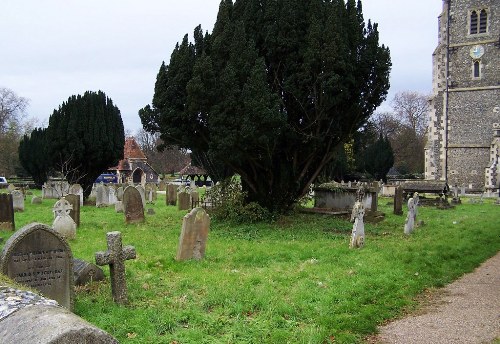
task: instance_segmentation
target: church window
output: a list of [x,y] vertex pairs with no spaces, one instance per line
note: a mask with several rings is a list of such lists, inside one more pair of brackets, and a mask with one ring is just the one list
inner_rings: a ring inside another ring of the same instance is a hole
[[485,9],[481,10],[479,18],[479,33],[486,33],[487,21],[487,14]]
[[473,68],[473,77],[476,78],[480,78],[480,62],[478,61],[474,61]]
[[485,33],[487,32],[487,16],[488,18],[487,11],[484,9],[480,10],[473,10],[470,14],[470,25],[469,29],[471,35]]
[[477,32],[478,20],[478,16],[476,11],[472,11],[470,18],[470,34],[476,34]]

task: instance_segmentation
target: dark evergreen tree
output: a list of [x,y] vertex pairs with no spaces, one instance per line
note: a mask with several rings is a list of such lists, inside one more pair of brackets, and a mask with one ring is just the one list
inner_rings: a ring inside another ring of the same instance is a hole
[[378,180],[382,179],[382,180],[386,181],[386,177],[388,172],[394,163],[394,154],[390,143],[387,137],[384,138],[380,133],[378,140],[373,143],[374,144],[369,145],[365,151],[364,158],[364,165],[367,172],[371,174],[374,179]]
[[362,125],[385,98],[389,87],[390,56],[387,47],[379,46],[377,26],[363,20],[361,2],[337,0],[331,1],[311,0],[239,1],[223,0],[220,5],[217,21],[211,34],[202,35],[201,28],[195,28],[195,43],[189,43],[187,36],[175,47],[168,65],[162,64],[157,78],[152,105],[139,113],[144,127],[150,132],[159,131],[165,144],[176,144],[196,152],[204,152],[223,163],[241,176],[243,188],[248,192],[248,201],[256,201],[268,209],[281,211],[287,209],[306,192],[322,170],[337,154],[337,146],[343,143]]
[[87,91],[84,95],[72,96],[50,115],[47,131],[47,151],[50,162],[55,171],[61,172],[71,184],[77,182],[81,184],[84,190],[84,197],[87,198],[90,193],[92,185],[96,178],[110,167],[116,166],[119,160],[123,158],[124,140],[124,127],[119,109],[113,103],[102,91],[95,92]]
[[46,135],[46,129],[40,128],[35,128],[30,135],[24,135],[19,145],[19,160],[22,166],[31,176],[38,187],[40,187],[47,181],[50,167],[49,166],[47,154]]

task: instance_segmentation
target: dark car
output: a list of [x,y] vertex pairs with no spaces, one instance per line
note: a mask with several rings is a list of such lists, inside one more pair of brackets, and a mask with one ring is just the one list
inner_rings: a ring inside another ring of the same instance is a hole
[[103,173],[105,174],[101,174],[95,181],[96,184],[103,183],[105,184],[110,183],[117,183],[118,181],[117,176],[114,174],[109,173],[111,174]]

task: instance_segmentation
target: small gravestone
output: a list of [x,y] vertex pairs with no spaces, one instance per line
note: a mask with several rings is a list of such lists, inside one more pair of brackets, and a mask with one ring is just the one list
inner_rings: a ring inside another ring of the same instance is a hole
[[108,206],[109,202],[109,196],[107,187],[102,183],[101,183],[96,187],[95,191],[96,197],[96,207],[104,207]]
[[393,213],[396,215],[402,215],[403,213],[402,206],[403,208],[403,187],[401,186],[397,186],[395,189],[394,200],[394,204],[393,209],[394,209]]
[[177,203],[177,189],[176,185],[172,184],[168,184],[167,186],[166,199],[166,204],[169,205],[175,206]]
[[122,213],[124,212],[123,203],[122,201],[118,201],[114,204],[115,208],[115,212],[118,213]]
[[195,208],[190,213],[185,215],[183,219],[183,222],[176,259],[179,261],[191,259],[199,260],[204,258],[205,254],[206,245],[210,224],[210,218],[203,208]]
[[154,215],[156,214],[154,209],[152,208],[148,208],[147,210],[147,214],[150,215]]
[[76,224],[69,214],[72,209],[72,205],[64,198],[62,198],[58,201],[57,201],[53,208],[55,219],[53,223],[53,229],[66,239],[70,240],[75,239],[76,235]]
[[134,246],[128,246],[122,247],[122,242],[121,233],[117,231],[107,233],[107,244],[108,250],[104,252],[99,252],[95,253],[96,264],[101,266],[104,265],[109,265],[112,291],[114,301],[119,304],[124,304],[128,303],[127,288],[125,274],[125,260],[134,259],[136,258],[136,252]]
[[11,192],[15,190],[16,190],[16,188],[14,184],[9,184],[7,188],[8,191]]
[[42,198],[37,196],[33,196],[31,202],[31,204],[42,204]]
[[199,195],[198,191],[192,191],[190,195],[191,199],[191,207],[194,208],[198,207],[200,199],[199,200]]
[[0,272],[19,283],[36,289],[44,295],[53,299],[66,308],[73,310],[73,273],[71,249],[65,239],[47,225],[32,223],[22,228],[13,234],[5,244],[0,257]]
[[72,184],[69,189],[68,194],[73,194],[78,196],[80,201],[80,205],[83,205],[83,189],[81,185],[79,184]]
[[15,226],[14,211],[12,195],[4,193],[0,193],[0,229],[15,230]]
[[166,185],[165,181],[161,180],[163,181],[160,181],[159,186],[159,191],[166,191]]
[[365,211],[363,203],[363,194],[362,189],[358,191],[357,199],[353,207],[351,215],[351,221],[353,224],[352,233],[350,243],[350,248],[359,248],[363,247],[364,243],[365,234],[364,229],[364,217]]
[[13,208],[15,212],[23,212],[24,210],[24,197],[23,193],[19,190],[14,190],[11,192],[13,203]]
[[415,207],[414,200],[415,199],[411,198],[408,201],[408,211],[407,216],[405,221],[404,232],[404,233],[408,235],[411,234],[414,229],[415,223]]
[[78,228],[80,225],[80,196],[75,194],[69,194],[64,197],[67,200],[71,206],[71,211],[70,209],[69,216],[72,218]]
[[141,185],[137,185],[135,188],[139,191],[141,198],[141,200],[144,208],[146,206],[145,191],[144,187]]
[[125,215],[125,219],[126,223],[137,223],[144,222],[145,217],[144,216],[144,208],[141,196],[139,192],[136,188],[132,186],[128,186],[124,191],[123,200],[123,210]]
[[73,263],[74,283],[77,287],[92,282],[104,280],[105,278],[103,270],[94,264],[85,261],[80,259],[73,259]]
[[124,190],[123,186],[119,186],[121,187],[118,187],[116,191],[116,195],[117,201],[121,201],[123,200],[123,196]]
[[189,210],[191,209],[190,194],[188,193],[183,191],[183,192],[178,193],[178,210]]

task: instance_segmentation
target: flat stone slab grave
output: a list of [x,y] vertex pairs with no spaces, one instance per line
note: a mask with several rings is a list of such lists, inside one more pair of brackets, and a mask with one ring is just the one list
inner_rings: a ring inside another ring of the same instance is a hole
[[36,223],[32,223],[20,229],[12,235],[6,243],[0,255],[0,272],[17,282],[37,290],[47,297],[55,300],[61,305],[70,310],[73,309],[74,288],[73,275],[73,261],[71,249],[65,239],[47,225]]

